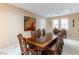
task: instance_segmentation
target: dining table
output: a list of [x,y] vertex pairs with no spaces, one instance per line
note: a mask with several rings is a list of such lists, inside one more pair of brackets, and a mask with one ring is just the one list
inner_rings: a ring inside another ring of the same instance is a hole
[[36,47],[38,53],[36,54],[41,55],[41,51],[42,51],[46,48],[47,48],[48,45],[53,41],[54,41],[57,36],[50,39],[46,39],[45,37],[35,38],[37,39],[32,39],[32,37],[27,38],[27,43],[32,45]]

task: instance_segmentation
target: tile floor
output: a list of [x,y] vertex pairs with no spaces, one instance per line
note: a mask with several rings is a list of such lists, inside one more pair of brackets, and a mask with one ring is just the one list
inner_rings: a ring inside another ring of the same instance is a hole
[[[78,40],[68,39],[64,39],[64,47],[62,55],[79,55],[79,41]],[[0,49],[0,55],[20,55],[20,50],[19,45],[16,44],[16,45],[2,49]]]

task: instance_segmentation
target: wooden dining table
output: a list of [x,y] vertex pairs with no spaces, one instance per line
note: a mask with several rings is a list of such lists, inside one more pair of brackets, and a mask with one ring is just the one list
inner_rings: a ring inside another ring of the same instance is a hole
[[[49,39],[45,41],[42,41],[40,37],[40,40],[40,42],[36,41],[38,40],[39,40],[39,39],[35,40],[34,40],[30,37],[28,38],[27,39],[27,43],[32,45],[36,47],[38,51],[38,55],[41,55],[41,51],[43,51],[53,40],[54,42],[54,40],[56,37],[49,40]],[[43,39],[43,38],[42,37],[42,39]],[[44,39],[45,39],[45,38],[44,37]]]

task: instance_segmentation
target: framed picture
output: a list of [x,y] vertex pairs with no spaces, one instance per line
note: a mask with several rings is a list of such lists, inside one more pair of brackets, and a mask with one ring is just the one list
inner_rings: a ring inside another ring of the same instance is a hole
[[36,28],[36,19],[31,17],[24,16],[24,31],[34,31]]

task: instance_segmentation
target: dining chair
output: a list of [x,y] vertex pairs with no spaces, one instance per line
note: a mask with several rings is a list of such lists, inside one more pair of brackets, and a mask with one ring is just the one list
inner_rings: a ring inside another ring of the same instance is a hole
[[65,29],[61,29],[61,31],[64,36],[65,39],[67,36],[67,31]]
[[52,53],[47,53],[49,54],[53,55],[51,54],[56,55],[61,55],[62,54],[63,46],[63,37],[62,33],[59,33],[57,39],[56,37],[55,42],[50,43],[53,44],[51,46],[46,48],[47,50],[51,52]]
[[59,29],[55,28],[54,27],[53,32],[55,35],[59,35],[57,34],[61,31]]
[[20,34],[16,36],[18,37],[21,50],[21,55],[31,55],[29,54],[35,55],[36,53],[35,54],[35,49],[33,49],[29,48],[29,44],[27,44],[27,42],[26,38],[24,38],[22,34],[18,33]]
[[36,38],[36,31],[32,31],[31,34],[32,39],[35,40]]
[[46,34],[46,30],[44,29],[42,29],[42,36],[44,37]]
[[41,37],[41,31],[42,30],[38,29],[36,31],[36,37],[39,38]]
[[56,44],[56,53],[57,55],[61,55],[62,53],[64,43],[63,40],[63,34],[61,32],[58,34],[58,38]]

